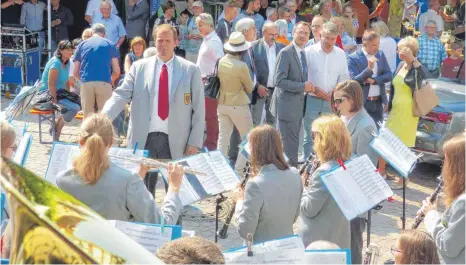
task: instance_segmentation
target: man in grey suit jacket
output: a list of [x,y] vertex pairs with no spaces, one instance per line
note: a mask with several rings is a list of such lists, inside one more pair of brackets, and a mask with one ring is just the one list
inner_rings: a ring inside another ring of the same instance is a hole
[[385,83],[390,82],[392,78],[392,73],[385,56],[382,51],[379,51],[380,37],[375,31],[369,30],[365,30],[363,37],[363,47],[352,54],[348,56],[348,67],[351,78],[358,82],[363,89],[363,95],[364,107],[377,125],[383,121],[384,105],[388,110],[388,101],[385,89]]
[[145,30],[147,21],[149,17],[149,6],[148,1],[144,0],[126,0],[125,5],[126,3],[126,30],[128,34],[128,39],[134,38],[138,36],[142,37],[146,36]]
[[284,147],[284,151],[289,160],[290,165],[297,167],[298,159],[299,134],[303,117],[305,102],[304,92],[313,92],[313,88],[310,82],[307,81],[307,67],[306,58],[304,52],[304,45],[308,42],[311,30],[309,24],[302,22],[298,22],[293,31],[293,42],[288,46],[282,49],[278,56],[275,71],[275,90],[272,98],[271,109],[271,113],[276,117],[280,133],[282,137]]
[[275,126],[275,118],[270,111],[270,103],[274,88],[274,79],[276,59],[278,54],[284,46],[284,45],[275,41],[278,31],[276,24],[272,22],[266,22],[262,30],[263,32],[263,38],[253,42],[252,46],[254,57],[254,61],[257,72],[257,88],[253,91],[252,98],[252,104],[251,109],[254,126],[260,125],[265,104],[266,116],[266,123]]
[[[153,34],[157,45],[157,56],[151,57],[137,61],[125,77],[123,84],[114,91],[112,96],[106,103],[103,109],[103,113],[107,114],[112,120],[121,112],[126,104],[132,102],[130,120],[127,139],[129,149],[136,145],[149,151],[149,157],[160,159],[178,159],[184,156],[196,154],[203,144],[205,111],[204,91],[199,68],[194,64],[174,55],[177,37],[176,29],[167,23],[156,29]],[[149,185],[149,190],[153,192],[154,185]]]

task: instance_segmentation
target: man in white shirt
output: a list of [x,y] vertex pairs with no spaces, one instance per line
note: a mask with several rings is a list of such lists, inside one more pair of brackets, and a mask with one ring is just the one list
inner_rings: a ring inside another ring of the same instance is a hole
[[[134,63],[130,72],[126,74],[122,85],[114,90],[112,96],[106,103],[102,111],[109,116],[111,120],[115,119],[127,104],[131,102],[136,103],[131,105],[130,124],[127,137],[128,148],[133,148],[138,145],[140,149],[149,150],[149,158],[160,159],[179,159],[183,157],[196,154],[203,145],[205,110],[204,90],[201,79],[199,67],[181,57],[175,56],[174,51],[178,41],[177,30],[169,24],[164,24],[156,28],[153,34],[157,50],[157,55]],[[149,191],[154,194],[156,177],[147,178]]]
[[442,17],[438,14],[440,7],[438,0],[433,0],[429,1],[429,10],[421,15],[419,19],[419,30],[422,36],[426,31],[426,27],[428,22],[431,21],[435,21],[437,28],[437,32],[436,36],[440,36],[442,32],[444,29],[444,23]]
[[333,22],[328,22],[323,25],[320,42],[309,47],[305,51],[308,67],[308,79],[316,92],[306,94],[306,105],[304,119],[304,136],[303,151],[305,160],[311,154],[313,143],[311,133],[311,125],[313,121],[321,115],[331,113],[331,94],[337,83],[345,81],[350,79],[347,62],[346,55],[344,51],[335,46],[336,41],[338,34],[338,28]]
[[[102,0],[89,0],[89,1],[86,8],[85,15],[85,20],[90,24],[88,25],[92,25],[94,20],[97,16],[101,16],[100,7]],[[113,1],[114,0],[107,0],[111,5],[111,10],[113,15],[118,15],[118,11]]]
[[257,72],[257,89],[253,91],[252,100],[252,105],[251,109],[254,126],[260,125],[265,104],[266,115],[265,119],[266,123],[275,126],[275,118],[270,111],[270,106],[271,96],[274,90],[274,76],[276,60],[278,54],[285,46],[282,44],[275,41],[278,35],[278,28],[274,22],[265,22],[262,32],[264,37],[251,43],[254,56],[254,62]]
[[[203,38],[203,41],[200,47],[196,65],[200,68],[201,75],[204,82],[206,77],[211,74],[214,70],[217,60],[224,55],[223,46],[222,42],[214,29],[213,17],[207,13],[201,13],[196,19],[197,26],[200,34]],[[218,103],[216,99],[205,98],[206,108],[206,118],[205,116],[207,138],[206,139],[205,146],[210,150],[217,150],[218,130],[218,122],[217,109]]]

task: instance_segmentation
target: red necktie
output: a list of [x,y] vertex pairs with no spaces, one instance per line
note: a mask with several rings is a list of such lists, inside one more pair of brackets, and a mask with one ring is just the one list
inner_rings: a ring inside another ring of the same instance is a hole
[[162,120],[166,120],[168,116],[169,112],[169,93],[168,82],[169,84],[168,77],[168,73],[166,64],[164,64],[161,71],[159,81],[158,111],[158,115]]

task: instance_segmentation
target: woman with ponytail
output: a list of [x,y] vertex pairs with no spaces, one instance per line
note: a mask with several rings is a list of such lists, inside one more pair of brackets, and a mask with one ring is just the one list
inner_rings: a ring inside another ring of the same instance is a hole
[[148,168],[141,168],[139,175],[132,173],[113,164],[109,159],[108,152],[112,145],[113,135],[112,123],[108,117],[103,114],[94,114],[85,119],[82,124],[79,142],[81,150],[80,155],[73,161],[73,168],[59,174],[57,178],[57,186],[75,197],[101,215],[106,219],[115,220],[151,223],[160,223],[162,217],[165,224],[176,224],[182,208],[179,191],[183,174],[183,168],[177,164],[169,164],[168,175],[168,191],[161,209],[158,208],[153,197],[142,182]]

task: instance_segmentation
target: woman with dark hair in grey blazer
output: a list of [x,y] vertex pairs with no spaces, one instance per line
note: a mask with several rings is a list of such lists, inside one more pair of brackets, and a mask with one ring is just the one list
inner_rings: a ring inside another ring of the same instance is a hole
[[73,168],[57,175],[57,186],[66,192],[72,195],[105,218],[111,220],[132,221],[150,223],[161,223],[163,217],[164,224],[176,224],[182,207],[179,191],[183,174],[183,168],[178,165],[169,164],[168,175],[168,191],[161,209],[157,207],[154,199],[145,186],[142,179],[147,173],[148,168],[142,166],[138,176],[111,163],[108,154],[113,138],[113,126],[109,118],[103,114],[94,114],[83,121],[79,140],[81,150],[79,155],[73,162]]
[[247,239],[247,234],[251,233],[255,242],[261,242],[288,236],[293,234],[293,225],[299,214],[299,205],[303,188],[297,168],[290,168],[284,158],[281,138],[278,131],[269,125],[263,125],[257,127],[251,131],[248,137],[251,152],[250,159],[250,163],[252,171],[252,176],[247,183],[244,192],[240,190],[237,195],[236,214],[239,234],[243,239]]
[[433,237],[440,257],[446,264],[465,264],[465,208],[466,204],[465,185],[465,149],[466,141],[465,132],[454,137],[445,143],[443,147],[445,158],[442,171],[443,185],[443,202],[447,209],[442,215],[437,210],[437,203],[430,203],[430,198],[424,200],[421,210],[425,215],[424,223],[426,231]]
[[304,245],[307,246],[311,243],[318,240],[325,240],[336,244],[343,248],[350,248],[351,244],[350,239],[350,224],[331,195],[321,179],[321,175],[330,170],[339,166],[338,160],[346,161],[350,159],[352,155],[351,148],[351,138],[348,131],[345,126],[344,122],[338,117],[333,115],[326,115],[320,117],[313,122],[311,130],[314,144],[313,148],[320,165],[310,177],[310,186],[306,188],[302,196],[300,207],[300,213],[298,234],[303,240]]
[[[358,156],[367,155],[377,168],[378,157],[374,150],[370,147],[370,143],[373,139],[372,133],[377,131],[376,125],[372,118],[363,107],[363,89],[357,81],[351,80],[337,84],[332,94],[332,110],[339,115],[345,123],[351,137],[352,148],[352,152]],[[365,217],[357,217],[350,221],[351,233],[352,264],[362,264],[363,233],[365,228]]]

